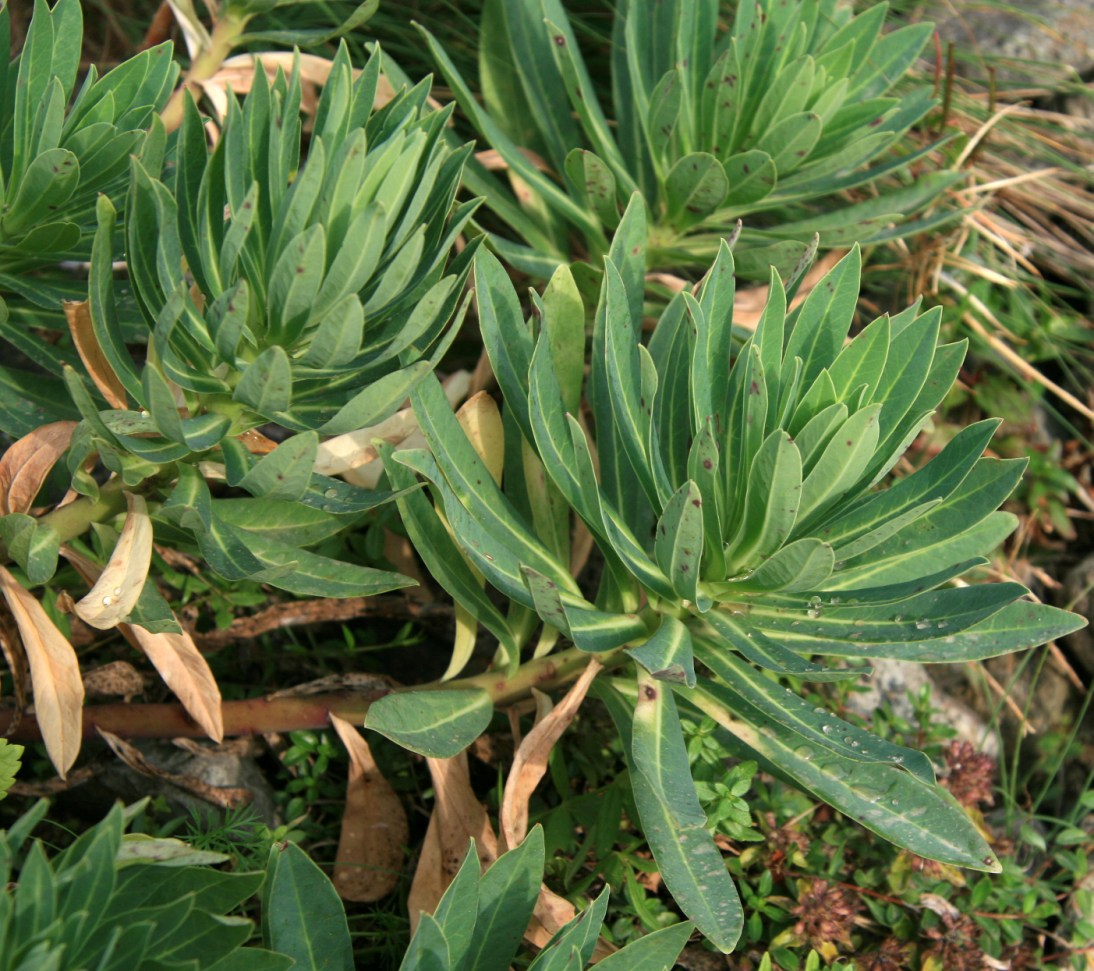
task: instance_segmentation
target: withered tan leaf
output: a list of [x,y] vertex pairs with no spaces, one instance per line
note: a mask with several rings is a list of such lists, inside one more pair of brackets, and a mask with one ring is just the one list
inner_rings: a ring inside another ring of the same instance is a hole
[[[214,676],[207,662],[196,646],[190,634],[185,631],[154,633],[135,625],[119,623],[117,628],[135,648],[143,652],[192,718],[214,741],[223,741],[222,697]],[[89,584],[97,585],[104,571],[96,564],[67,546],[62,546],[61,553]]]
[[504,429],[499,409],[494,399],[485,392],[479,392],[467,400],[455,414],[466,435],[496,482],[500,484],[504,465]]
[[520,844],[527,834],[529,803],[532,794],[545,774],[550,754],[561,735],[572,722],[593,680],[603,666],[594,658],[590,658],[589,662],[581,676],[571,687],[560,703],[540,718],[521,742],[515,753],[513,764],[505,785],[499,820],[502,837],[506,847],[513,848]]
[[0,565],[0,588],[7,602],[19,631],[30,669],[36,715],[47,751],[60,776],[64,777],[78,755],[81,742],[84,690],[76,654],[69,642],[48,616],[38,600],[20,584],[6,568]]
[[164,681],[197,724],[215,741],[220,742],[224,736],[221,694],[214,676],[204,656],[200,653],[188,632],[175,633],[171,632],[153,633],[135,625],[118,625],[144,652]]
[[86,370],[99,390],[112,408],[125,410],[128,406],[127,399],[124,387],[112,368],[101,347],[92,325],[88,301],[65,301],[62,306],[77,350]]
[[474,838],[481,866],[486,867],[496,859],[498,854],[497,840],[484,808],[475,796],[470,783],[467,755],[463,752],[451,759],[427,759],[435,794],[435,802],[408,897],[408,905],[412,930],[416,929],[421,911],[433,913],[443,894],[459,869],[467,850],[469,838]]
[[33,502],[53,467],[67,449],[77,423],[72,421],[60,421],[40,426],[11,445],[0,458],[0,514],[25,513],[32,507]]
[[109,629],[114,627],[133,610],[148,575],[153,543],[153,529],[145,501],[140,495],[126,492],[128,511],[120,536],[108,563],[89,593],[75,605],[75,612],[84,622],[98,629]]
[[365,738],[352,724],[332,713],[329,718],[349,752],[350,764],[345,804],[333,878],[335,888],[343,899],[361,902],[373,902],[391,893],[398,885],[402,873],[405,848],[409,840],[409,826],[402,802],[378,769]]
[[251,802],[253,794],[248,788],[215,786],[192,776],[170,772],[152,764],[136,746],[105,730],[97,727],[98,732],[121,761],[135,771],[147,777],[166,782],[221,808],[234,808]]

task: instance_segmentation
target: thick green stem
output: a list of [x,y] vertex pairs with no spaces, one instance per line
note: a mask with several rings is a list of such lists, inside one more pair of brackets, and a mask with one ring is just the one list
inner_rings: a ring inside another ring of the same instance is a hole
[[[608,670],[618,666],[627,660],[622,648],[607,652],[591,654],[574,647],[567,650],[525,663],[511,676],[506,676],[504,672],[493,671],[443,684],[424,686],[430,688],[482,688],[489,694],[496,705],[508,704],[526,696],[532,688],[544,690],[575,680],[593,656]],[[422,690],[422,685],[414,690]]]
[[237,44],[246,27],[249,17],[225,13],[215,23],[208,48],[200,53],[193,62],[182,85],[175,92],[161,115],[162,120],[168,132],[174,131],[182,123],[186,91],[196,96],[200,93],[201,84],[214,76]]
[[[87,497],[80,498],[42,517],[39,521],[42,525],[52,526],[63,544],[83,534],[93,522],[101,522],[116,515],[124,510],[126,505],[123,491],[124,485],[119,478],[114,478],[102,487],[98,498],[94,500]],[[0,542],[0,563],[7,563],[10,559],[5,546]]]

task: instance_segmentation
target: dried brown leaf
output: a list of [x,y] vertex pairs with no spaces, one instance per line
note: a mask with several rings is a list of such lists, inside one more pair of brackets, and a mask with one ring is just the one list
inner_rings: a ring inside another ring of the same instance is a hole
[[40,426],[21,438],[9,447],[0,458],[0,514],[27,513],[32,505],[50,471],[67,449],[77,423],[72,421],[60,421]]
[[483,806],[475,796],[470,783],[467,755],[463,752],[451,759],[427,759],[435,794],[435,802],[408,897],[408,905],[412,931],[416,929],[421,911],[433,913],[443,894],[459,869],[467,850],[469,838],[474,838],[481,866],[486,867],[498,857],[497,840]]
[[207,661],[197,648],[188,632],[174,633],[170,632],[152,633],[138,626],[125,624],[118,627],[131,638],[147,656],[162,678],[189,714],[214,741],[221,742],[224,736],[221,693]]
[[343,899],[361,902],[373,902],[389,894],[398,886],[404,862],[404,850],[409,840],[409,826],[402,802],[378,769],[365,739],[353,725],[331,713],[330,719],[351,756],[345,805],[333,879],[337,891]]
[[530,797],[546,772],[548,758],[558,740],[573,720],[593,679],[603,667],[595,658],[591,658],[581,677],[572,685],[560,703],[540,718],[521,742],[515,754],[513,764],[506,782],[500,813],[500,828],[504,843],[510,848],[518,846],[527,834]]
[[[197,648],[190,634],[184,630],[180,633],[154,633],[135,625],[119,623],[118,629],[133,647],[143,652],[195,722],[215,741],[220,742],[224,736],[221,693],[207,661]],[[61,547],[61,553],[94,589],[98,586],[105,572],[90,560],[68,547]]]
[[86,370],[99,390],[112,408],[123,410],[128,409],[128,404],[125,389],[109,363],[99,343],[92,324],[88,301],[65,301],[63,305],[64,312],[77,350]]
[[51,620],[37,599],[22,586],[6,568],[0,565],[0,587],[17,625],[30,668],[37,722],[50,759],[63,779],[80,751],[84,690],[76,654],[69,642]]
[[89,593],[75,605],[75,612],[84,622],[98,629],[109,629],[114,627],[130,613],[136,604],[147,577],[152,553],[153,529],[145,501],[140,495],[126,492],[128,511],[120,536],[108,563]]
[[216,806],[227,809],[250,803],[254,795],[249,789],[241,787],[218,787],[191,776],[169,772],[151,763],[135,746],[104,729],[96,728],[98,732],[121,761],[139,774],[171,784]]

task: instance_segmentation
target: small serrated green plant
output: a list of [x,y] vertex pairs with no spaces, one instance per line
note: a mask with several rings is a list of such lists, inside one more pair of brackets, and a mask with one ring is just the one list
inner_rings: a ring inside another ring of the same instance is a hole
[[6,739],[0,738],[0,800],[6,796],[14,783],[16,774],[21,766],[21,760],[24,750],[23,746],[10,743]]
[[[657,271],[706,268],[739,218],[746,224],[736,251],[738,274],[765,277],[770,263],[789,271],[801,258],[815,232],[826,247],[892,238],[953,218],[952,210],[917,219],[960,175],[938,171],[899,183],[883,183],[885,175],[907,172],[924,150],[898,151],[903,135],[935,105],[928,84],[892,93],[929,38],[931,24],[916,24],[883,33],[887,4],[875,4],[857,15],[835,0],[739,3],[730,30],[721,30],[718,0],[679,4],[632,0],[615,4],[611,37],[595,41],[611,68],[611,102],[599,97],[582,53],[577,31],[560,0],[490,0],[484,6],[478,55],[483,106],[439,43],[423,28],[430,49],[463,110],[484,142],[501,156],[520,189],[516,192],[477,162],[468,166],[467,182],[506,231],[491,236],[492,245],[514,266],[544,278],[560,263],[587,257],[597,269],[628,200],[637,190],[649,211],[649,269]],[[842,193],[867,184],[883,189],[877,196],[850,204]]]
[[[682,292],[665,309],[647,342],[640,340],[647,231],[644,202],[635,196],[621,223],[608,258],[593,328],[587,394],[594,429],[590,437],[582,423],[584,312],[567,269],[558,270],[528,321],[501,264],[485,253],[476,262],[476,285],[482,334],[505,401],[505,479],[499,488],[461,429],[433,378],[411,396],[430,450],[385,451],[391,484],[406,488],[418,473],[432,485],[458,549],[420,493],[397,500],[420,555],[466,610],[498,637],[513,681],[523,674],[518,654],[539,621],[576,647],[529,663],[562,678],[594,660],[613,669],[633,661],[637,677],[593,683],[625,742],[639,821],[675,902],[718,949],[731,950],[742,930],[743,912],[696,795],[676,704],[709,717],[735,737],[740,755],[820,798],[881,836],[923,857],[994,872],[1000,864],[962,808],[936,784],[931,761],[921,752],[883,740],[801,697],[797,685],[858,678],[865,671],[848,660],[968,661],[1027,648],[1083,626],[1078,616],[1024,599],[1025,588],[1015,583],[952,585],[1015,527],[1014,516],[995,511],[1019,481],[1025,462],[982,457],[997,422],[986,420],[963,430],[928,465],[882,489],[882,483],[952,385],[964,355],[965,342],[937,345],[940,313],[913,307],[878,319],[847,341],[860,287],[857,247],[790,313],[782,280],[772,271],[770,297],[753,336],[736,352],[733,341],[734,258],[725,244],[696,294]],[[506,696],[506,670],[494,682],[455,683],[451,690],[391,695],[372,706],[365,724],[428,755],[452,755],[484,729],[495,697]],[[600,551],[604,569],[593,593],[570,573],[572,512]],[[506,618],[468,577],[467,561],[514,605]]]

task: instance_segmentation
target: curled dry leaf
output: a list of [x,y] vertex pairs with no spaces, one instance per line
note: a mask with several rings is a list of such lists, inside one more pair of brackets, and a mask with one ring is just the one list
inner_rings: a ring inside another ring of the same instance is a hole
[[98,732],[121,761],[134,771],[144,776],[171,784],[217,807],[229,809],[250,803],[253,798],[251,790],[241,787],[224,787],[214,786],[200,779],[187,775],[169,772],[151,763],[135,746],[104,729],[96,728]]
[[63,305],[65,316],[81,360],[96,386],[113,409],[125,410],[128,406],[125,390],[106,357],[99,343],[92,324],[88,301],[65,301]]
[[482,868],[490,865],[498,856],[497,840],[484,808],[471,789],[466,751],[450,759],[427,759],[435,794],[435,802],[408,897],[408,906],[412,931],[416,929],[421,911],[433,913],[460,866],[466,853],[469,837],[474,839]]
[[134,609],[147,577],[152,553],[153,529],[145,501],[141,496],[126,492],[128,511],[120,536],[108,563],[89,593],[75,605],[75,612],[84,622],[98,629],[112,629]]
[[334,886],[343,899],[371,903],[392,892],[398,885],[402,871],[405,847],[409,839],[409,826],[403,805],[376,765],[365,739],[352,724],[332,713],[329,718],[349,752],[350,760],[346,799],[333,878]]
[[60,421],[38,427],[11,445],[0,458],[0,515],[28,512],[51,470],[67,449],[77,423],[72,421]]
[[74,762],[80,750],[84,691],[77,658],[72,646],[52,621],[36,598],[21,586],[7,569],[0,565],[0,587],[14,618],[29,663],[37,721],[50,758],[62,779]]
[[[196,646],[190,634],[186,631],[153,633],[136,625],[118,623],[118,629],[134,648],[143,652],[192,718],[214,741],[221,742],[224,736],[221,693],[207,661]],[[97,565],[68,547],[62,547],[61,553],[89,584],[97,586],[104,572]]]
[[509,847],[517,847],[527,835],[529,803],[532,794],[546,772],[548,759],[557,741],[573,720],[593,680],[603,666],[594,658],[590,658],[589,662],[581,676],[571,687],[560,703],[537,720],[535,725],[521,742],[515,753],[513,764],[506,782],[500,813],[500,827],[504,843]]

